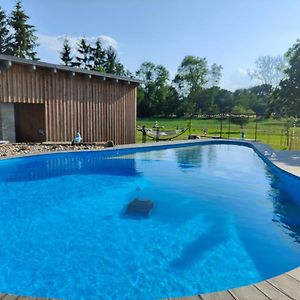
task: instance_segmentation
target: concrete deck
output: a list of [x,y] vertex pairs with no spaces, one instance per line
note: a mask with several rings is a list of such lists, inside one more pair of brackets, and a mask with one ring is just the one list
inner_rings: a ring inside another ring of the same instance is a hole
[[276,157],[271,157],[269,158],[275,165],[284,170],[290,173],[300,177],[300,151],[289,151],[285,150],[285,151],[274,150],[268,146],[264,144],[257,143],[253,143],[253,144],[263,155],[265,151],[266,151],[270,153],[275,153]]

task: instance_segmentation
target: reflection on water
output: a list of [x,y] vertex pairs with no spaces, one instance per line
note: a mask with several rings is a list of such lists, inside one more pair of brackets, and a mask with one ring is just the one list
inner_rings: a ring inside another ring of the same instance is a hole
[[196,147],[188,147],[190,148],[179,149],[175,152],[178,166],[183,169],[193,168],[197,168],[201,167],[202,159],[202,148]]
[[[296,241],[294,242],[300,243],[300,208],[299,204],[298,199],[292,198],[284,189],[281,183],[278,178],[273,180],[272,184],[273,190],[273,198],[274,214],[273,221],[281,225],[286,233]],[[300,184],[299,184],[298,191],[300,187]]]
[[46,155],[15,160],[7,161],[1,164],[0,169],[0,181],[4,181],[8,182],[13,181],[27,181],[40,180],[68,175],[74,175],[78,174],[82,175],[95,174],[103,174],[120,176],[124,175],[129,176],[137,176],[135,165],[135,159],[131,157],[106,157],[100,154],[91,152],[92,153],[81,153]]

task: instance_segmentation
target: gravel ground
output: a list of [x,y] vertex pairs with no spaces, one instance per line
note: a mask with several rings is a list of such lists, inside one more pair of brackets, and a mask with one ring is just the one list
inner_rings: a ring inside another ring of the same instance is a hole
[[100,149],[104,148],[104,145],[94,145],[90,144],[84,145],[78,145],[74,146],[70,145],[54,144],[46,145],[48,144],[32,144],[22,143],[19,143],[15,144],[0,144],[0,157],[4,157],[17,156],[28,154],[35,154],[48,152],[67,151],[85,150]]

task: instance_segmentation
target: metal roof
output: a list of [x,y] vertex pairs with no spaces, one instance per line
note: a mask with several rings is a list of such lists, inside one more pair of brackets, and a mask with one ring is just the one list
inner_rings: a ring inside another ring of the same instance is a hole
[[52,69],[81,74],[83,74],[100,77],[107,78],[136,83],[138,84],[142,82],[141,81],[137,79],[129,77],[125,77],[112,74],[105,73],[77,68],[67,66],[48,63],[40,61],[26,59],[8,55],[0,54],[0,63],[3,62],[11,64],[15,63],[19,64],[23,64],[32,66]]

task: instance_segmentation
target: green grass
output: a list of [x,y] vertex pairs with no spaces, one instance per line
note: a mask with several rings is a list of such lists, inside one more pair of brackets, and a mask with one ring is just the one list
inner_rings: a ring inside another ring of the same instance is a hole
[[[269,145],[274,149],[284,150],[288,148],[286,140],[286,135],[283,133],[285,120],[268,119],[258,122],[257,139],[258,140]],[[137,126],[141,128],[143,124],[148,128],[152,128],[156,120],[160,126],[164,126],[164,130],[173,130],[177,128],[187,128],[189,120],[185,118],[137,118]],[[203,135],[203,129],[207,128],[207,136],[220,136],[220,121],[215,119],[192,119],[192,134]],[[230,123],[230,136],[228,128],[229,128],[228,120],[223,120],[223,138],[241,138],[241,130],[240,126]],[[253,120],[246,124],[245,127],[246,139],[255,139],[255,121]],[[292,150],[300,150],[300,128],[296,128],[295,135],[292,146]],[[140,131],[137,131],[137,135],[136,142],[138,143],[142,142],[142,135]],[[187,132],[175,139],[182,140],[187,139],[189,132]],[[147,137],[147,142],[154,141]]]

